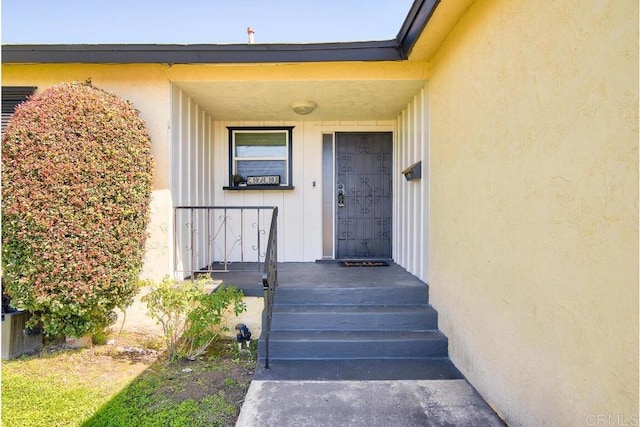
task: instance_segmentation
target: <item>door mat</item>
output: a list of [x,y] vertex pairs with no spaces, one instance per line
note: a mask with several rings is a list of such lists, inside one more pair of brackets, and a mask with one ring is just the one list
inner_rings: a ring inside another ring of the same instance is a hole
[[339,263],[343,267],[388,267],[389,265],[387,262],[383,261],[347,261]]

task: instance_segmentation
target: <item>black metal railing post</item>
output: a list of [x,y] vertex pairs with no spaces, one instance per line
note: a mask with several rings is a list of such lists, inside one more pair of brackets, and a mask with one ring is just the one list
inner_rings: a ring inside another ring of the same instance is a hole
[[273,207],[272,217],[266,253],[262,279],[264,292],[265,316],[264,332],[265,342],[265,369],[269,369],[269,348],[274,297],[277,284],[277,223],[278,207]]

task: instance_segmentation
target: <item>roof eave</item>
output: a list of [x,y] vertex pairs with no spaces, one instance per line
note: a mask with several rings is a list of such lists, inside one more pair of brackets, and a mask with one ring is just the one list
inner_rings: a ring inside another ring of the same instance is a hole
[[189,45],[126,44],[44,45],[3,45],[2,50],[2,63],[166,63],[170,64],[225,63],[272,63],[295,62],[371,61],[394,61],[403,59],[395,40],[366,42],[303,44],[268,44],[222,45],[207,44]]
[[236,44],[228,45],[206,44],[192,44],[188,45],[172,44],[163,45],[155,44],[66,44],[2,45],[2,63],[83,63],[106,64],[149,63],[183,64],[262,63],[369,61],[397,61],[406,60],[441,0],[415,0],[395,40],[338,43],[292,44]]
[[398,48],[403,58],[407,59],[416,43],[440,2],[440,0],[415,0],[396,38],[398,44]]

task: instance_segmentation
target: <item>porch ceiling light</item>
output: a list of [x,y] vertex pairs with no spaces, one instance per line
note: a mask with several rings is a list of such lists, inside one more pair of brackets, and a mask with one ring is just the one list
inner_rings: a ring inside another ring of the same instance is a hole
[[295,102],[291,104],[291,109],[297,114],[302,115],[306,115],[312,112],[317,106],[316,102],[310,101],[302,101],[300,102]]

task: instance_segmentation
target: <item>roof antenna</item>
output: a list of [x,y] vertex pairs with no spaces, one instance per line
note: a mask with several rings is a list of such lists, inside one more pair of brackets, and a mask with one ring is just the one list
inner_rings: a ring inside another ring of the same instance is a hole
[[248,43],[250,44],[254,44],[254,34],[255,32],[253,28],[252,27],[248,27],[247,29],[248,39]]

